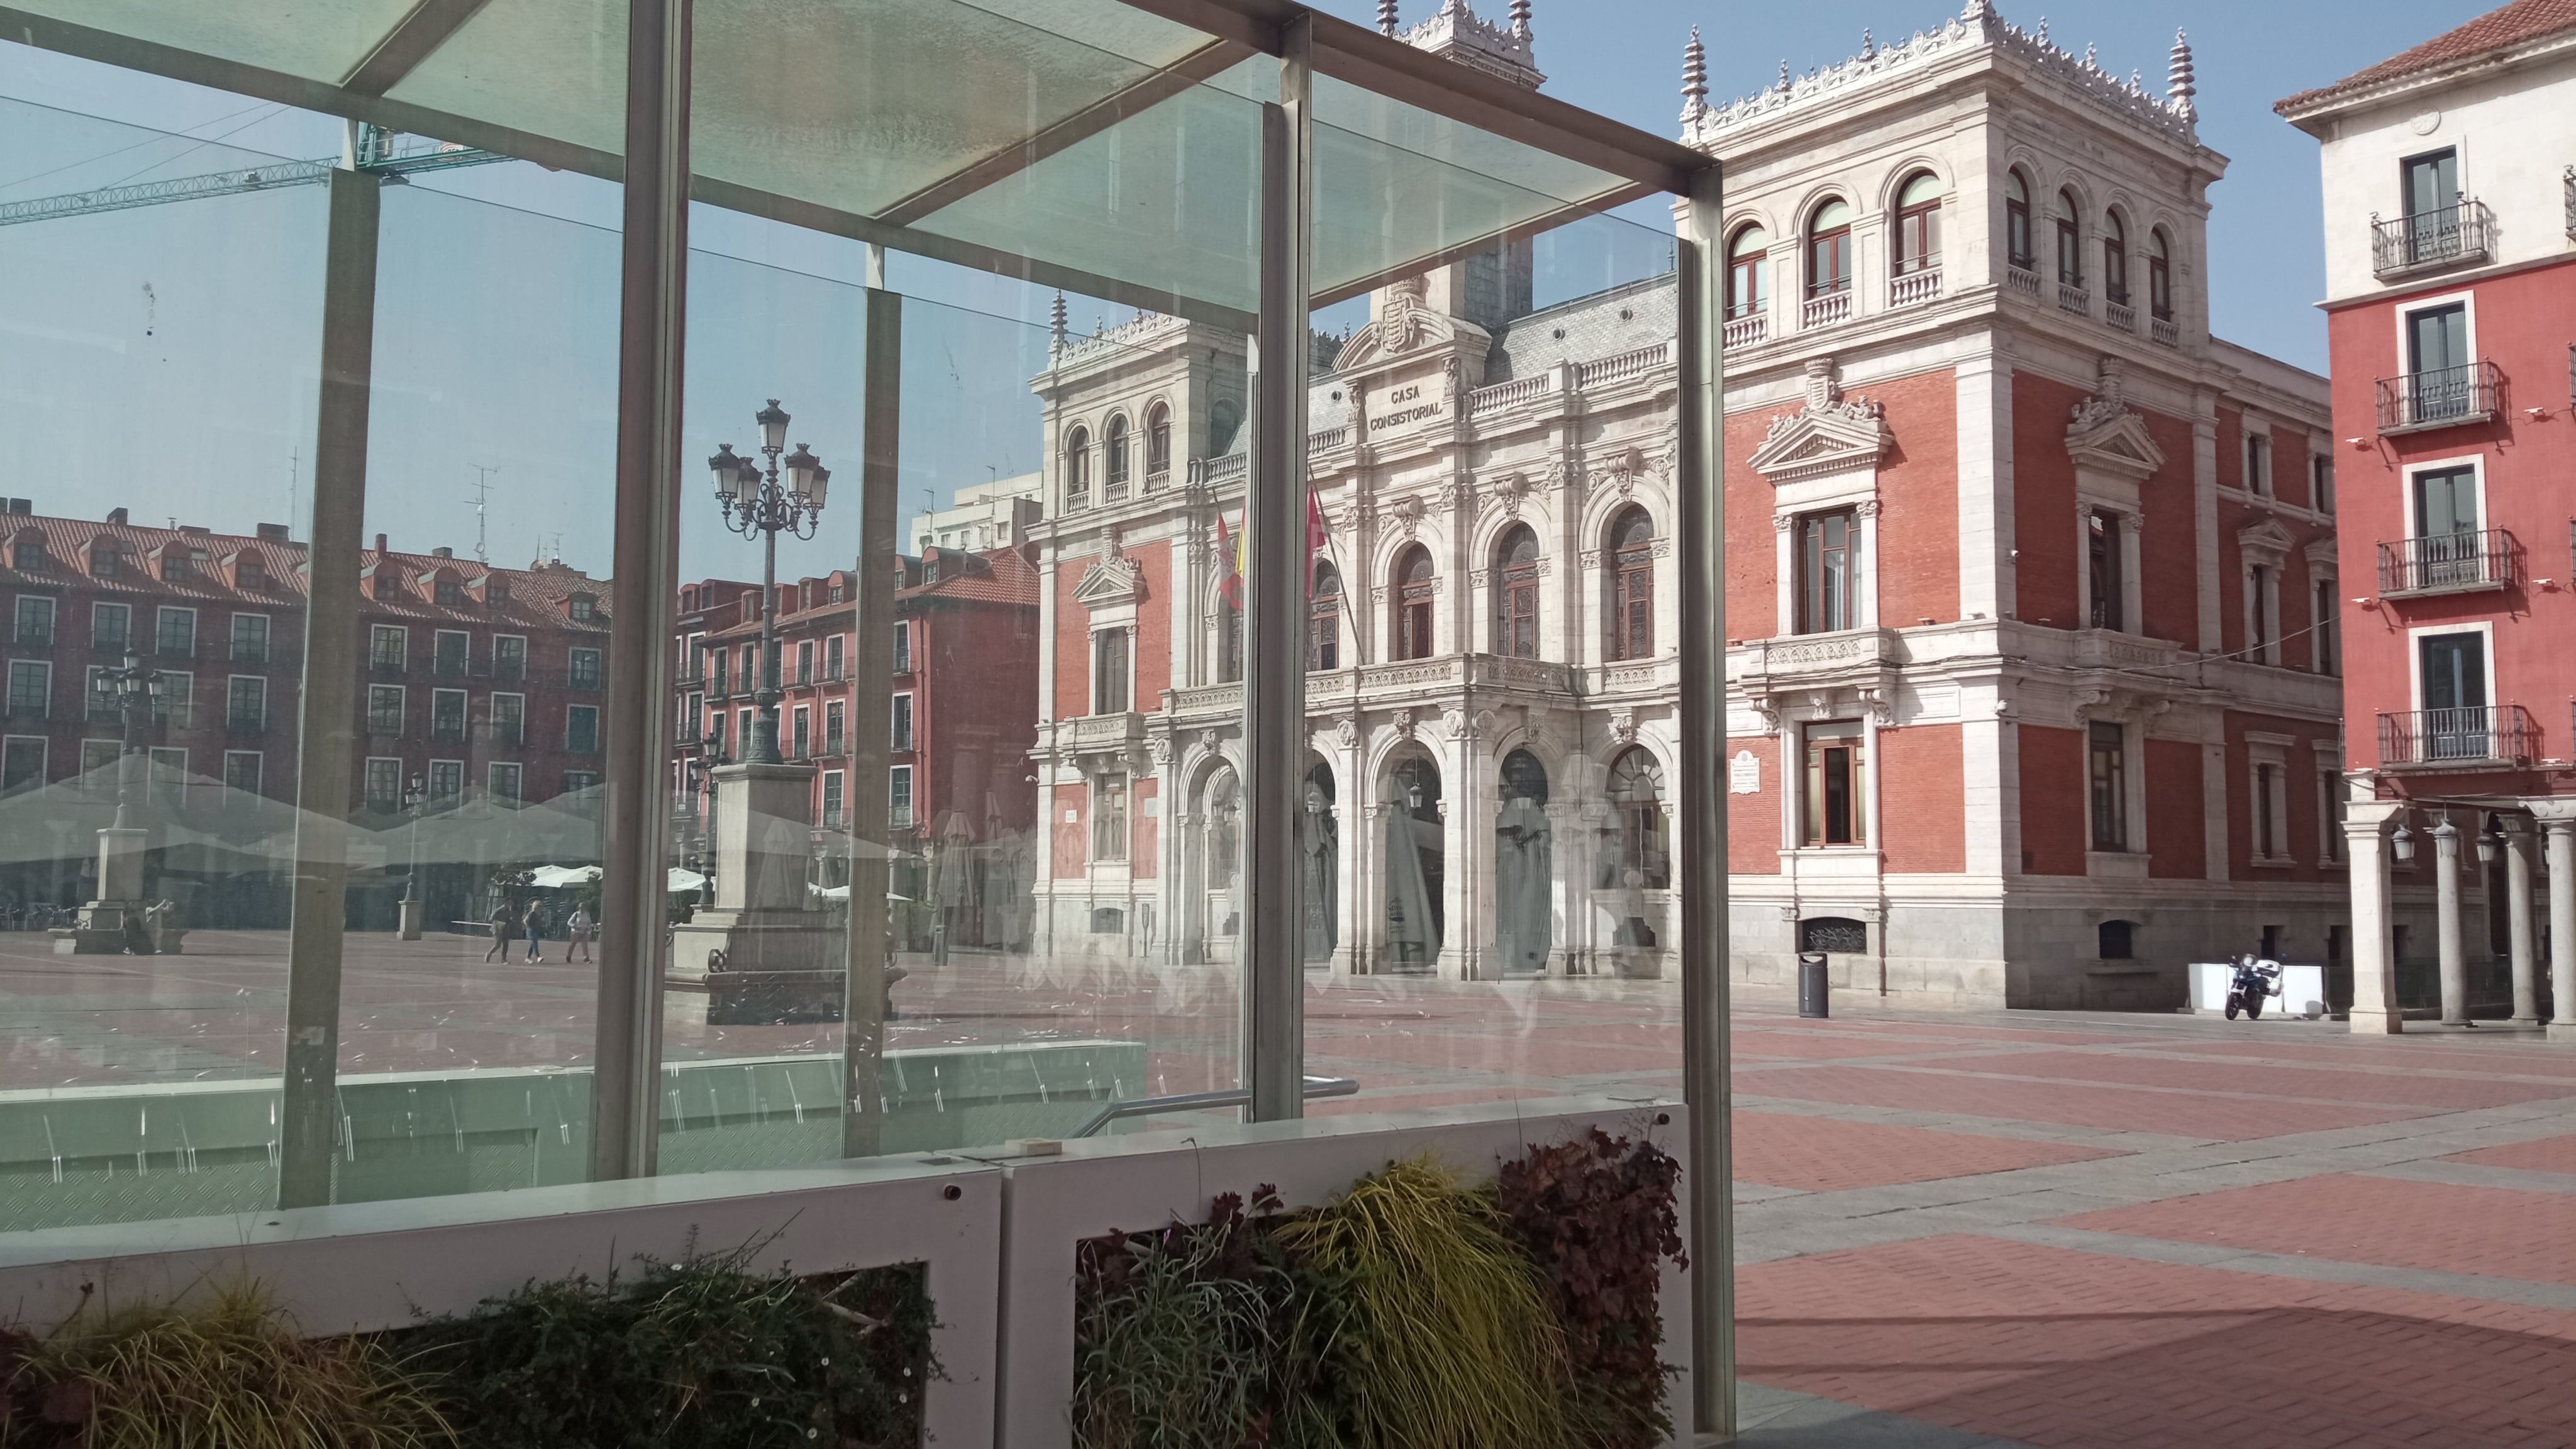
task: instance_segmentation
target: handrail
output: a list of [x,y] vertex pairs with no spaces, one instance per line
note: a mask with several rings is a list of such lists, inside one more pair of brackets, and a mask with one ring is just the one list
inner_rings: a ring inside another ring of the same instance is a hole
[[[1161,1112],[1248,1105],[1252,1097],[1248,1087],[1224,1090],[1107,1102],[1067,1140],[1091,1137],[1112,1122],[1127,1117]],[[1350,1078],[1325,1078],[1306,1075],[1302,1095],[1309,1100],[1357,1095],[1358,1083]]]

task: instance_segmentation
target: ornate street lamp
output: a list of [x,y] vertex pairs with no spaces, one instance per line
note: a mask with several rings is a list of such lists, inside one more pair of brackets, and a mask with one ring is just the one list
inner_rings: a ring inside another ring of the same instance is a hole
[[2401,820],[2391,839],[2391,853],[2394,861],[2401,864],[2411,862],[2416,854],[2416,844],[2412,833]]
[[112,828],[120,831],[132,828],[130,817],[133,798],[131,758],[143,753],[152,702],[158,696],[165,674],[133,653],[125,654],[122,665],[99,668],[92,685],[100,706],[117,710],[121,728],[121,746],[118,764],[117,809]]
[[707,463],[727,526],[747,538],[758,532],[765,544],[758,682],[752,698],[758,709],[755,737],[745,752],[748,763],[781,764],[777,745],[780,699],[776,652],[776,537],[782,531],[804,540],[814,536],[825,499],[830,470],[801,442],[782,464],[789,416],[773,398],[757,415],[766,465],[734,453],[728,442]]
[[416,774],[409,777],[403,790],[402,803],[408,818],[408,827],[410,863],[403,900],[416,903],[421,898],[418,891],[419,865],[418,828],[425,803],[428,797],[423,778]]
[[2476,837],[2475,846],[2478,860],[2481,865],[2491,865],[2498,859],[2504,840],[2497,815],[2489,814],[2486,820],[2485,829]]

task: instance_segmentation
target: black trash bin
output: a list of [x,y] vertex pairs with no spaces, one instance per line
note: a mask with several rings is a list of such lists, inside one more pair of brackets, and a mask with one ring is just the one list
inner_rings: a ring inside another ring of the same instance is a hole
[[1800,952],[1798,959],[1798,980],[1799,1014],[1802,1018],[1826,1018],[1830,1016],[1829,1001],[1828,956],[1822,952]]

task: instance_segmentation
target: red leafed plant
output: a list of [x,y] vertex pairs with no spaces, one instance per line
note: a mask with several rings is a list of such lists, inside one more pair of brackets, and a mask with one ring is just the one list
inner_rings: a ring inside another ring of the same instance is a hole
[[1579,1397],[1578,1432],[1585,1449],[1651,1449],[1670,1433],[1664,1381],[1675,1372],[1657,1358],[1662,1332],[1659,1294],[1661,1261],[1669,1257],[1688,1267],[1675,1204],[1680,1163],[1650,1142],[1609,1135],[1596,1127],[1585,1138],[1535,1147],[1522,1159],[1503,1164],[1496,1186],[1498,1205],[1533,1260],[1564,1333]]

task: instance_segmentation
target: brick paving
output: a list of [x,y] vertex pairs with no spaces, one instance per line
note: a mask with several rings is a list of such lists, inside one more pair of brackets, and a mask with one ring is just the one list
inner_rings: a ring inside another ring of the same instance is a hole
[[2576,1180],[2576,1134],[2507,1144],[2446,1155],[2439,1161],[2564,1174]]
[[2332,1173],[2054,1219],[2065,1227],[2451,1273],[2487,1275],[2576,1285],[2576,1203],[2545,1192]]

